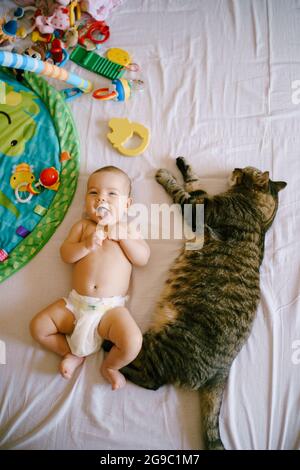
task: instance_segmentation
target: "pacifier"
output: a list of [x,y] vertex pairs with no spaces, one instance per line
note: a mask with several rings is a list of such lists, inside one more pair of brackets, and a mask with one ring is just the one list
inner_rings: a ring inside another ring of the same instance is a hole
[[102,204],[98,206],[96,210],[97,215],[102,219],[108,215],[110,211],[109,210],[109,206],[107,204],[103,203],[100,203]]
[[97,209],[97,213],[101,218],[105,217],[108,213],[108,209],[104,207],[100,207]]
[[110,218],[111,220],[112,215],[110,211],[109,206],[107,203],[103,202],[97,207],[96,211],[97,215],[99,218],[98,225],[101,226],[107,225],[112,222],[111,221]]

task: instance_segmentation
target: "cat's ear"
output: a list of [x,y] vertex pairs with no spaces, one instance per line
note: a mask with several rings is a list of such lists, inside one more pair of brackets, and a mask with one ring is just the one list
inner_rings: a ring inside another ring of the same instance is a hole
[[230,186],[240,185],[243,179],[243,170],[239,168],[235,168],[230,177],[230,178],[229,182]]
[[268,187],[269,179],[269,171],[265,171],[255,178],[255,181],[256,185],[262,188],[266,188]]
[[283,181],[272,181],[272,184],[276,191],[278,192],[285,188],[287,185],[287,183]]

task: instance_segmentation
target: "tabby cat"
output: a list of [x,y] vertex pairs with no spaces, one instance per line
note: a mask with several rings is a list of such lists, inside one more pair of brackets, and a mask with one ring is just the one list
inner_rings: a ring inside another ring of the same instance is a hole
[[153,324],[144,336],[142,349],[136,360],[121,370],[125,376],[136,384],[151,389],[156,389],[165,384],[173,384],[200,391],[203,421],[202,425],[207,449],[224,449],[220,438],[218,421],[223,392],[231,364],[250,334],[260,296],[259,281],[259,269],[263,258],[265,233],[272,223],[278,209],[278,192],[286,186],[285,182],[275,182],[269,179],[269,173],[250,167],[234,170],[231,177],[229,191],[210,197],[200,187],[198,177],[184,159],[180,157],[175,161],[184,178],[184,187],[166,170],[160,169],[156,175],[156,179],[182,208],[186,204],[204,204],[205,240],[201,250],[182,250],[171,269],[155,313]]

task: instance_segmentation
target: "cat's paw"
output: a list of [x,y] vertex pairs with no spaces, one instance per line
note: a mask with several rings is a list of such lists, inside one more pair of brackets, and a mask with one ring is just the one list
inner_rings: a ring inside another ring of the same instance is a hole
[[154,379],[147,376],[147,375],[144,371],[143,366],[139,367],[139,363],[135,367],[135,360],[134,362],[124,367],[120,370],[123,375],[129,380],[137,385],[150,390],[157,390],[161,386],[165,383],[160,383]]
[[176,158],[176,164],[178,168],[181,172],[183,174],[185,174],[189,166],[186,162],[184,157],[180,157],[182,156]]
[[173,178],[173,177],[169,172],[168,170],[164,169],[160,169],[156,172],[155,177],[155,178],[158,183],[163,184],[168,180],[171,178],[169,177]]

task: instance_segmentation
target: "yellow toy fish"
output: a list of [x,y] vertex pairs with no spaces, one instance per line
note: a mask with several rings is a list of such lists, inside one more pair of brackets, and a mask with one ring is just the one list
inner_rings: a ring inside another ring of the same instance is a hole
[[21,163],[19,164],[14,166],[13,169],[12,175],[10,181],[10,185],[14,190],[19,186],[20,186],[18,190],[21,191],[28,191],[27,186],[27,184],[34,183],[32,182],[36,179],[33,173],[33,167],[29,165],[26,163]]

